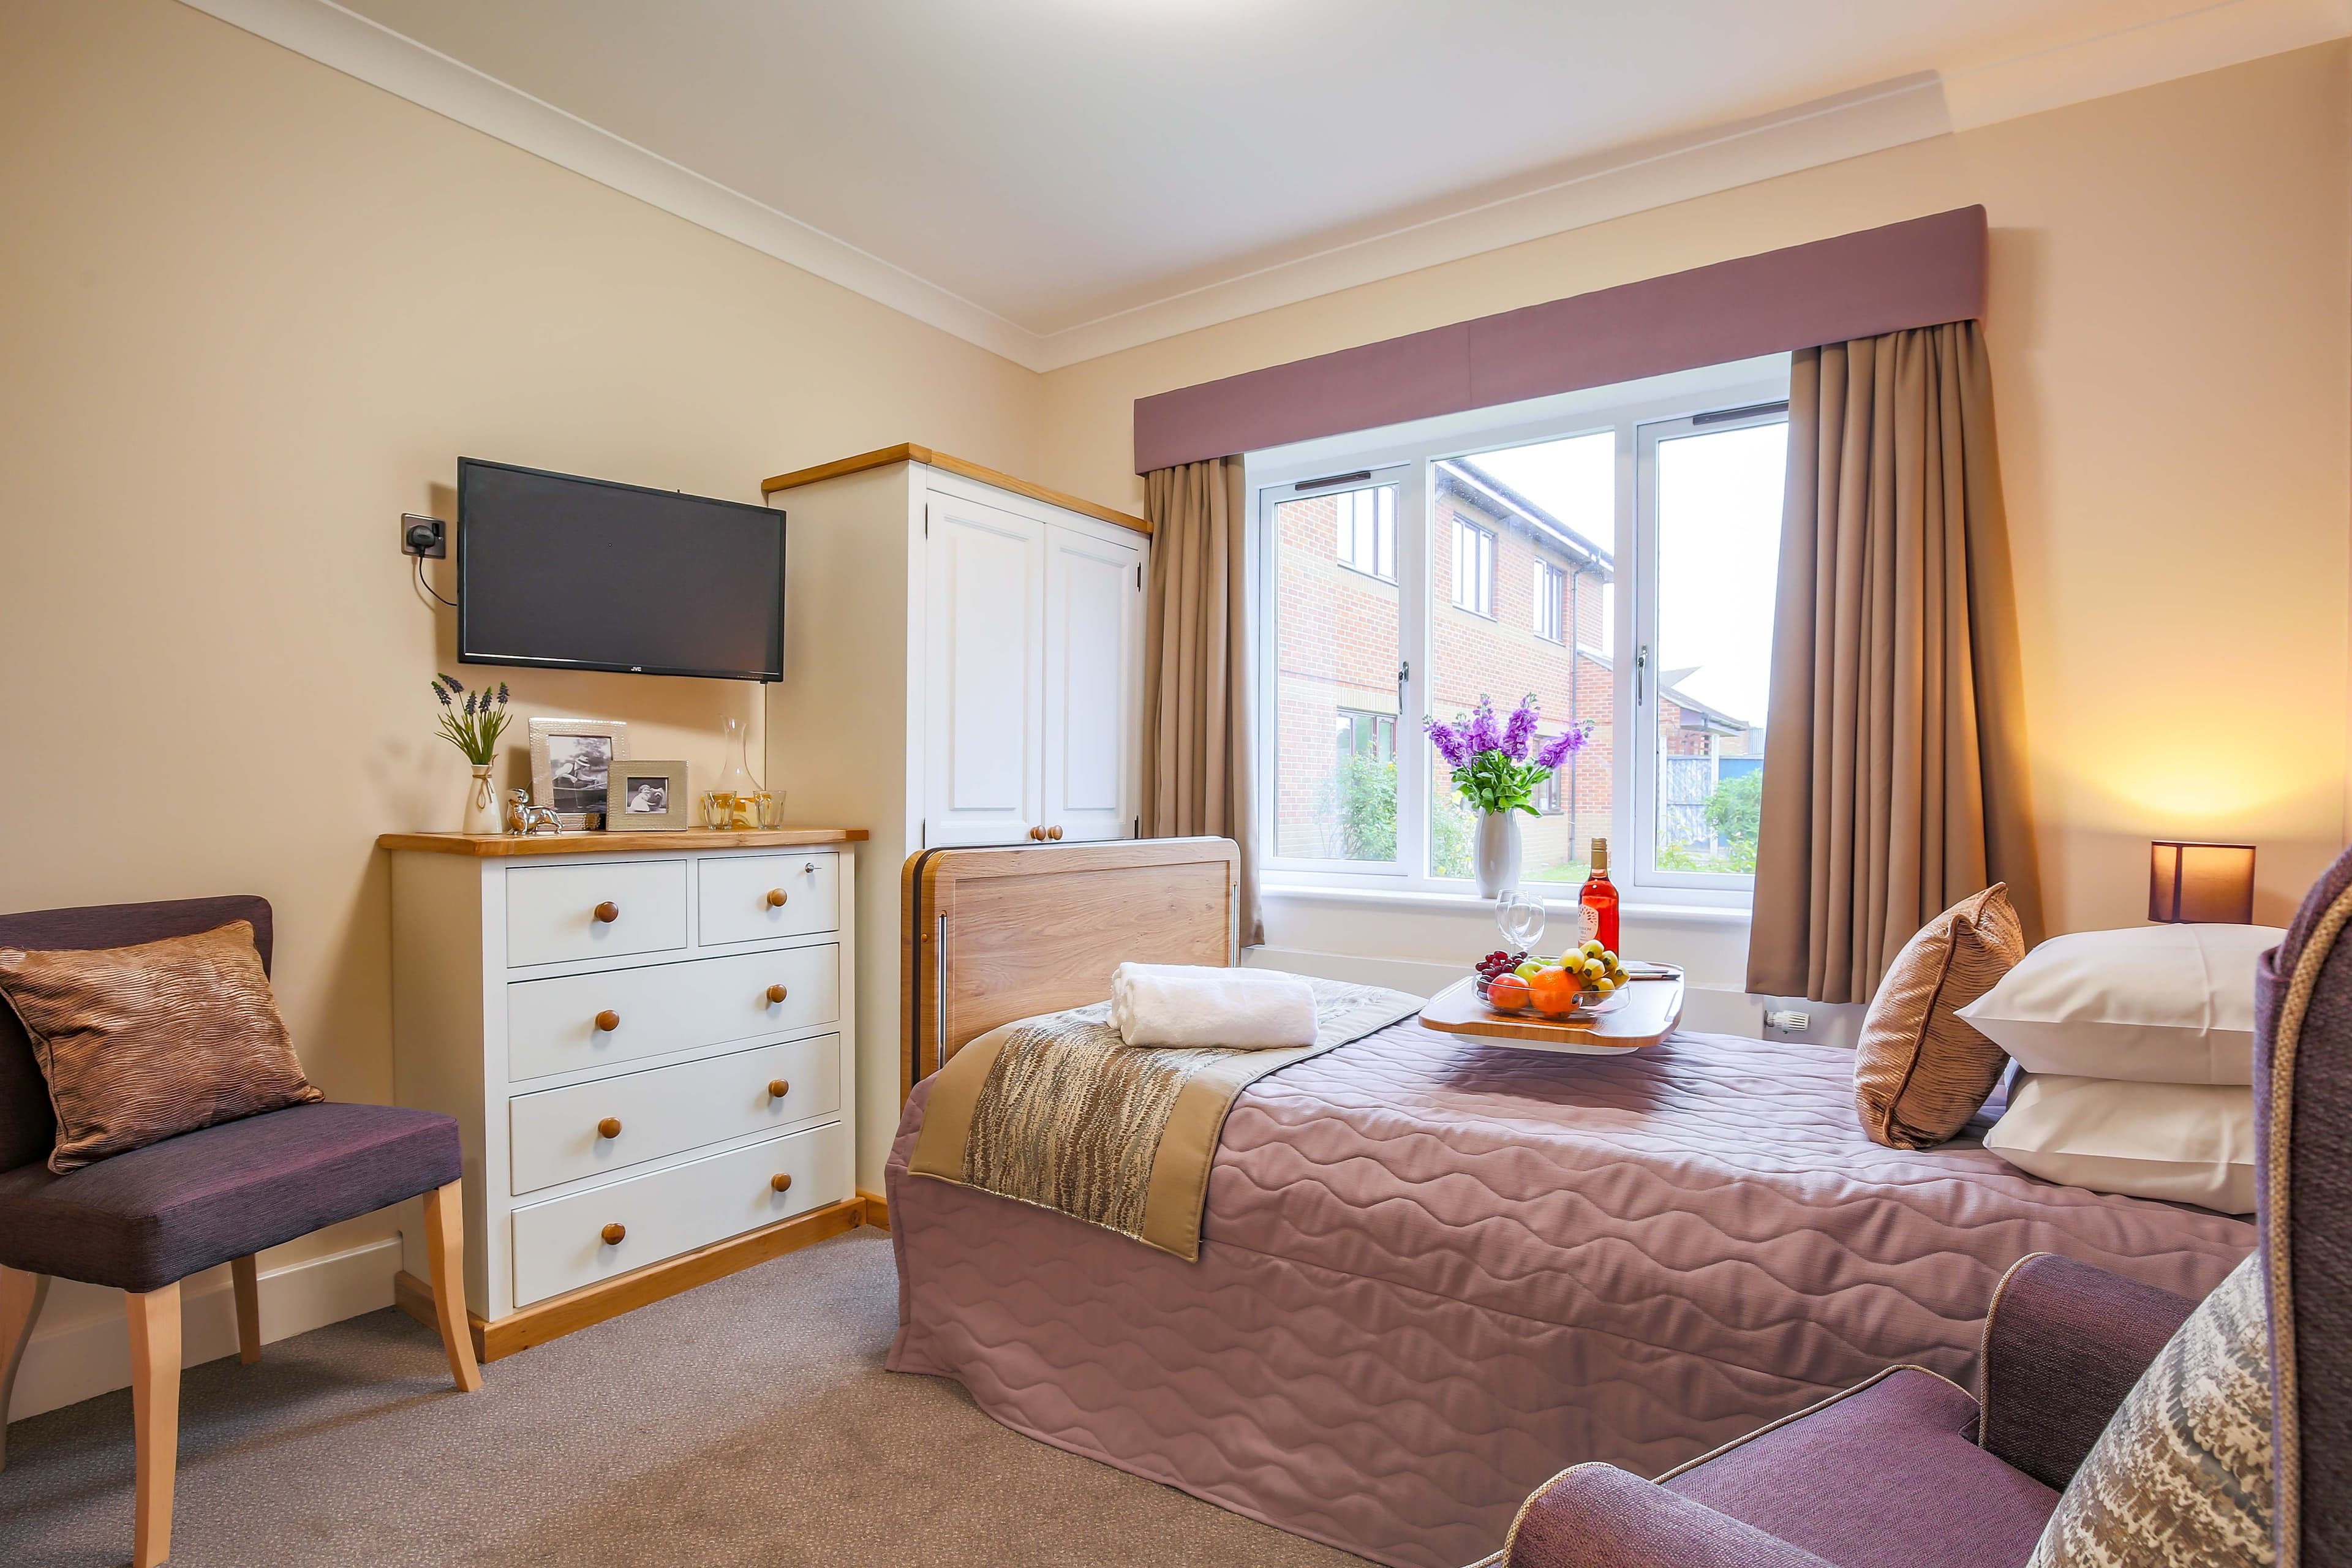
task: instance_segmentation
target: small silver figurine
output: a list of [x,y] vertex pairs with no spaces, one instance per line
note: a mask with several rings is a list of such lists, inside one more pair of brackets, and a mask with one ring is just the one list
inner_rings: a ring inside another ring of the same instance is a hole
[[518,788],[511,792],[507,808],[505,831],[508,836],[532,836],[542,832],[559,836],[562,830],[557,812],[552,806],[531,805],[528,790]]

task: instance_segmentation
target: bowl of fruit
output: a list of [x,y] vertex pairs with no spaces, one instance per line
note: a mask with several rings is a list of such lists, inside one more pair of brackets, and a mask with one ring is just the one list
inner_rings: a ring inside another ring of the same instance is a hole
[[1518,1014],[1531,1009],[1553,1020],[1583,1021],[1617,1008],[1625,1002],[1630,977],[1616,954],[1595,942],[1587,942],[1577,951],[1555,957],[1494,952],[1480,961],[1473,987],[1484,1004],[1498,1014]]

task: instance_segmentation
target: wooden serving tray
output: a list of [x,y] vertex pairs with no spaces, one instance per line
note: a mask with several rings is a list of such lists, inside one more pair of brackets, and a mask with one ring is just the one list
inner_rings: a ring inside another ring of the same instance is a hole
[[1557,1022],[1532,1012],[1502,1016],[1490,1011],[1475,993],[1473,978],[1465,977],[1430,998],[1420,1017],[1424,1026],[1442,1032],[1486,1037],[1508,1047],[1574,1054],[1614,1055],[1656,1044],[1678,1026],[1685,987],[1679,974],[1670,979],[1632,981],[1625,1003],[1587,1023]]

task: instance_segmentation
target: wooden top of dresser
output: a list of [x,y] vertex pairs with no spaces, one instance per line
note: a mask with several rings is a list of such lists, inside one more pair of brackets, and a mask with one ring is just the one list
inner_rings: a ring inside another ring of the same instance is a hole
[[865,828],[813,827],[764,830],[582,831],[552,836],[475,836],[436,832],[382,834],[376,841],[379,848],[457,855],[477,858],[526,858],[605,853],[795,847],[865,841],[870,836]]

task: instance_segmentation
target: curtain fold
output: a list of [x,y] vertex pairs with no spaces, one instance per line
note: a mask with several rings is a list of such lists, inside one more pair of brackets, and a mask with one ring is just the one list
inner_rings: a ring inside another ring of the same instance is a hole
[[1146,474],[1146,513],[1155,531],[1146,609],[1143,757],[1143,829],[1146,837],[1211,835],[1231,838],[1240,847],[1239,942],[1245,947],[1263,943],[1252,776],[1254,695],[1245,584],[1247,510],[1242,462],[1238,457],[1183,463]]
[[1991,384],[1979,322],[1964,321],[1799,351],[1792,359],[1786,489],[1748,990],[1833,1003],[1867,1001],[1906,941],[1946,908],[1994,881],[2005,881],[2030,944],[2042,936],[2040,885],[2028,808],[2021,683],[2012,577],[1994,432]]

